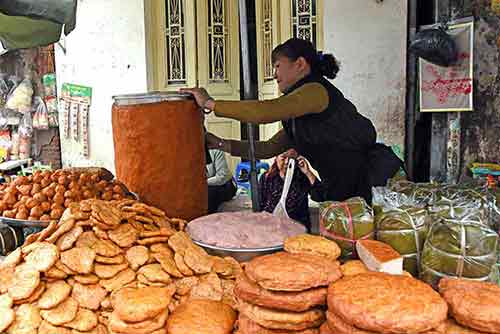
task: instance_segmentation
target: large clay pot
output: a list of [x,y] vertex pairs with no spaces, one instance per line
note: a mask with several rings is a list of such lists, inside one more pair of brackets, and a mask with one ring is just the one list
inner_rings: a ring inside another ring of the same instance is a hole
[[208,204],[207,185],[205,167],[205,156],[202,117],[195,102],[188,95],[156,92],[148,94],[115,96],[112,114],[112,119],[115,155],[116,176],[132,191],[138,194],[145,203],[161,208],[171,217],[178,217],[189,220],[206,214]]

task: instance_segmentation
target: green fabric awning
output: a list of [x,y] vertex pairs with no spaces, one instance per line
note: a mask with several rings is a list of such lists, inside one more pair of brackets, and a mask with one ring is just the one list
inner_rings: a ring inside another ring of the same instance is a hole
[[0,0],[0,55],[2,52],[1,47],[3,47],[4,51],[48,45],[59,41],[62,33],[67,34],[73,30],[75,26],[76,14],[76,0]]

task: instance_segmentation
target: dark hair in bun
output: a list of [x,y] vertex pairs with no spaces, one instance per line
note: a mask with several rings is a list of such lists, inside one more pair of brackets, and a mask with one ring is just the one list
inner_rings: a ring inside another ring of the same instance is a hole
[[335,57],[331,54],[325,54],[318,52],[312,43],[306,40],[296,38],[292,38],[279,45],[272,51],[272,59],[273,63],[280,57],[286,57],[295,62],[299,57],[303,57],[310,66],[313,74],[324,76],[330,79],[334,79],[339,71],[339,64]]

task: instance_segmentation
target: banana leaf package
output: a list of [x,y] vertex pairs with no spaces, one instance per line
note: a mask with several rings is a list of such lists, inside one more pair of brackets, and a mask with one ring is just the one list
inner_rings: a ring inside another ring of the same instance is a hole
[[442,277],[458,277],[484,281],[494,281],[498,279],[496,266],[497,260],[497,253],[498,235],[484,219],[479,211],[462,207],[459,211],[453,208],[435,213],[432,217],[433,221],[428,233],[422,254],[420,278],[424,281],[436,288],[439,281]]
[[387,188],[379,187],[373,189],[373,202],[375,209],[376,239],[390,245],[403,256],[404,260],[403,264],[405,270],[409,272],[414,276],[418,276],[421,255],[427,233],[430,218],[427,209],[421,204],[417,204],[408,198],[405,194],[393,192]]
[[440,187],[440,185],[436,183],[414,183],[410,181],[397,181],[395,182],[389,183],[388,188],[393,191],[404,194],[415,204],[428,206],[433,204],[436,200],[436,194]]
[[375,230],[374,223],[374,217],[372,208],[361,197],[355,197],[342,202],[324,202],[320,204],[320,234],[337,242],[342,251],[342,259],[357,258],[355,245],[357,240],[368,239],[373,239]]

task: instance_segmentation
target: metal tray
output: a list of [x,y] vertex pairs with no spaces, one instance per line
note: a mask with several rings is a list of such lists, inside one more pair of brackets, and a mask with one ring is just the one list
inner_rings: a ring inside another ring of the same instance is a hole
[[263,248],[254,248],[244,249],[228,248],[220,247],[209,245],[199,241],[193,240],[193,242],[203,248],[211,255],[219,256],[224,257],[229,256],[235,259],[239,262],[245,262],[249,261],[254,258],[260,256],[274,253],[283,250],[284,246],[283,245],[271,247]]
[[48,226],[50,222],[35,221],[23,220],[11,218],[4,217],[0,217],[0,222],[12,227],[17,227],[21,228],[30,227],[39,227],[43,228]]

